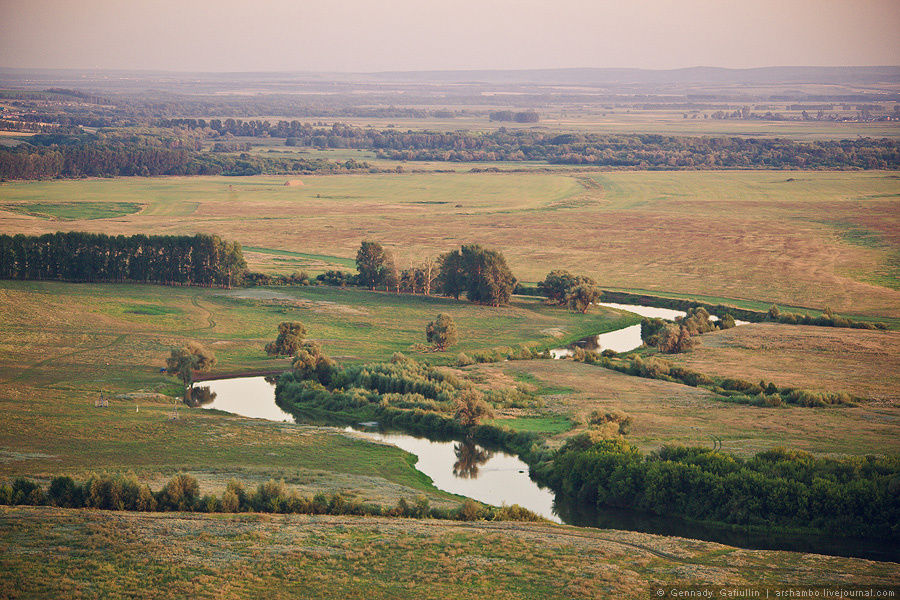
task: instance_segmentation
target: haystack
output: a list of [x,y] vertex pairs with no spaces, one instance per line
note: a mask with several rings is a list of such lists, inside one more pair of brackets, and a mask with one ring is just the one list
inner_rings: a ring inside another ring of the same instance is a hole
[[294,179],[296,180],[290,180],[285,182],[284,186],[302,186],[305,184],[300,180]]

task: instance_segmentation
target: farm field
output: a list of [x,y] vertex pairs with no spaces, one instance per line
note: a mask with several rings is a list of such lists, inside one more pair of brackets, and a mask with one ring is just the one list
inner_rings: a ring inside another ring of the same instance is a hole
[[[900,210],[900,179],[891,172],[621,172],[582,173],[431,173],[304,176],[302,186],[284,186],[286,177],[129,179],[7,183],[0,185],[0,230],[11,233],[41,233],[62,230],[82,230],[109,233],[216,233],[253,248],[248,257],[251,267],[276,272],[345,268],[363,239],[381,240],[397,254],[400,268],[472,240],[503,251],[519,279],[536,282],[554,267],[592,275],[602,286],[779,303],[873,317],[900,318]],[[108,218],[95,218],[101,202],[141,205],[137,212]],[[47,206],[60,205],[57,217]],[[77,204],[87,203],[78,219]]]
[[[542,598],[650,597],[659,586],[700,585],[739,587],[897,585],[897,574],[893,564],[807,554],[739,549],[717,544],[627,532],[520,523],[462,523],[397,519],[285,515],[152,514],[0,506],[0,570],[10,575],[0,583],[0,594],[10,597],[67,598],[162,598],[184,596],[195,598],[246,597],[290,598],[315,596],[321,598]],[[58,550],[41,560],[33,561],[33,554],[49,546]]]
[[[633,417],[631,431],[625,438],[645,451],[657,450],[664,445],[698,445],[712,448],[717,441],[725,452],[747,457],[774,447],[798,448],[819,455],[836,455],[897,454],[900,450],[896,430],[900,412],[896,405],[866,404],[860,406],[818,408],[794,407],[768,408],[728,403],[717,399],[711,392],[679,384],[630,376],[600,367],[565,360],[552,361],[534,360],[472,366],[465,370],[477,378],[501,387],[523,382],[538,391],[544,403],[542,411],[546,416],[566,417],[579,425],[553,437],[555,443],[586,430],[587,417],[593,411],[617,411]],[[796,355],[800,361],[810,356],[798,348]],[[724,367],[720,374],[730,374]],[[517,416],[515,410],[506,416]],[[860,365],[865,360],[857,356]]]
[[[179,395],[175,379],[159,372],[170,349],[190,340],[200,341],[218,355],[215,373],[278,372],[289,369],[289,360],[268,358],[261,348],[274,337],[279,321],[301,320],[327,353],[343,361],[388,360],[394,351],[410,352],[410,345],[424,341],[424,325],[440,311],[451,313],[460,327],[460,351],[530,341],[554,344],[581,337],[592,331],[629,325],[635,320],[612,310],[583,315],[544,306],[534,299],[515,299],[510,307],[495,309],[446,299],[413,297],[320,287],[283,290],[258,288],[235,290],[128,285],[4,282],[0,286],[0,444],[0,477],[83,474],[93,470],[132,471],[159,487],[175,470],[184,469],[198,477],[204,489],[219,490],[232,476],[255,483],[275,477],[304,490],[343,490],[392,505],[401,495],[411,500],[422,490],[445,502],[450,496],[432,488],[426,478],[412,468],[413,457],[392,447],[366,443],[329,430],[248,419],[214,411],[181,408],[183,419],[168,421],[173,402],[161,394]],[[108,408],[93,407],[101,392],[115,396]],[[456,351],[440,355],[411,353],[420,358],[455,360]]]

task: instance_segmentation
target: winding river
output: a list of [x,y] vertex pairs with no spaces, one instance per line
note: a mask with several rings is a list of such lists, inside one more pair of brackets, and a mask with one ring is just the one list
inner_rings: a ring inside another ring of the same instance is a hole
[[[598,510],[556,502],[552,491],[541,487],[529,478],[529,466],[514,455],[498,451],[490,451],[470,442],[434,441],[401,433],[378,431],[374,424],[362,424],[344,429],[345,434],[394,445],[417,456],[416,469],[430,477],[436,488],[493,505],[518,504],[552,521],[580,526],[620,529],[714,541],[745,548],[776,549],[859,557],[877,560],[899,560],[900,551],[884,543],[819,536],[758,534],[685,522],[679,519],[625,510]],[[248,417],[294,423],[294,418],[275,404],[274,385],[261,376],[204,381],[202,385],[210,391],[202,406]],[[576,342],[594,349],[608,349],[624,352],[641,346],[639,324]],[[630,311],[642,316],[671,319],[686,313],[669,309],[604,303],[603,306]],[[555,359],[571,354],[573,346],[552,350]]]

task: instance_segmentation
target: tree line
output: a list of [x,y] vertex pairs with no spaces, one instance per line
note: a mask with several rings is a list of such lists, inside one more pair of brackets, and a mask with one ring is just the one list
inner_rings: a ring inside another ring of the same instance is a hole
[[88,508],[106,510],[219,513],[255,512],[261,513],[377,516],[455,520],[542,521],[538,515],[517,505],[498,507],[485,506],[468,499],[455,508],[430,507],[426,496],[420,495],[411,502],[402,497],[394,507],[361,502],[338,493],[327,495],[321,491],[310,498],[288,488],[283,481],[272,480],[258,485],[255,490],[246,490],[239,481],[230,480],[221,496],[206,494],[201,496],[198,481],[190,475],[178,473],[155,493],[133,476],[103,474],[90,476],[79,482],[68,476],[54,476],[46,489],[30,479],[18,477],[11,482],[0,485],[0,505],[54,506],[64,508]]
[[[458,299],[465,292],[468,301],[496,306],[508,303],[516,285],[516,279],[510,270],[501,252],[474,244],[463,245],[460,249],[441,254],[437,259],[427,259],[419,266],[401,272],[397,268],[392,253],[376,241],[363,241],[357,253],[356,260],[358,275],[348,281],[374,290],[379,287],[399,293],[408,290],[415,292],[419,290],[425,295],[438,293]],[[337,279],[339,274],[335,273],[332,278]]]
[[197,234],[193,236],[121,235],[116,236],[81,232],[59,232],[37,236],[18,234],[13,236],[0,234],[0,279],[41,280],[55,280],[85,282],[135,282],[229,287],[241,283],[246,267],[240,243],[226,241],[215,235]]
[[[626,292],[603,290],[600,301],[615,303],[668,308],[688,312],[701,307],[710,314],[726,320],[730,314],[733,318],[753,322],[761,322],[768,321],[786,324],[823,326],[860,329],[888,329],[888,325],[882,322],[860,321],[834,313],[830,308],[826,307],[821,315],[812,316],[807,313],[801,314],[781,310],[773,304],[767,312],[720,304],[714,304],[691,299],[671,298]],[[527,291],[543,294],[541,289]]]
[[397,160],[455,161],[462,162],[503,161],[547,161],[552,163],[613,167],[675,169],[681,168],[836,169],[850,168],[871,169],[895,169],[900,167],[900,142],[887,138],[863,138],[835,141],[795,141],[778,138],[703,137],[642,134],[557,133],[531,129],[510,130],[503,128],[489,132],[454,131],[447,132],[362,128],[339,123],[326,127],[298,121],[260,121],[183,119],[166,121],[166,125],[189,127],[208,127],[221,134],[286,138],[288,145],[321,148],[351,148],[377,151],[379,157]]
[[233,155],[220,152],[201,152],[187,148],[171,148],[140,143],[88,141],[84,143],[69,143],[65,139],[48,146],[22,145],[12,148],[0,148],[0,179],[21,179],[26,180],[60,178],[143,176],[226,175],[239,176],[266,174],[285,174],[319,172],[336,173],[369,169],[368,164],[351,159],[339,162],[320,159],[260,156],[244,153]]

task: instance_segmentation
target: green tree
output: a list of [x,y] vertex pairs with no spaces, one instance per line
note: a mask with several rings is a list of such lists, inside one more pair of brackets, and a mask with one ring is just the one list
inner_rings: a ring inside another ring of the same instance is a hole
[[446,313],[440,313],[435,320],[429,323],[426,327],[426,337],[428,342],[433,344],[436,349],[442,351],[456,343],[458,339],[457,327],[454,321],[450,315]]
[[369,241],[363,241],[357,253],[356,260],[357,269],[359,273],[359,280],[361,284],[367,286],[373,291],[381,281],[382,273],[386,258],[385,251],[380,243]]
[[183,511],[191,511],[194,507],[196,501],[199,496],[199,485],[196,479],[189,475],[182,473],[178,473],[166,484],[160,494],[159,503],[160,507],[172,510]]
[[463,267],[462,256],[460,250],[455,250],[439,256],[438,261],[438,267],[437,281],[443,294],[447,296],[452,296],[459,299],[461,293],[466,290],[466,275]]
[[384,250],[384,261],[379,272],[379,282],[385,286],[385,291],[389,291],[393,289],[395,293],[399,293],[400,283],[400,274],[396,266],[393,254],[388,250]]
[[476,244],[462,245],[461,252],[463,269],[465,273],[467,298],[471,301],[496,306],[508,303],[516,284],[516,279],[509,269],[503,256],[500,252],[483,248]]
[[194,380],[194,372],[208,372],[216,363],[216,358],[213,353],[197,342],[189,341],[184,347],[172,349],[170,355],[166,360],[166,370],[168,374],[179,377],[184,386],[184,397],[186,401],[190,401]]
[[677,324],[669,324],[657,334],[657,347],[661,352],[668,353],[681,353],[689,350],[696,345],[697,340],[692,337],[690,332],[687,327]]
[[549,303],[558,304],[562,304],[566,303],[566,297],[569,289],[576,285],[576,277],[567,271],[563,270],[553,270],[545,276],[544,280],[538,283],[538,288],[547,298]]
[[586,284],[581,284],[573,287],[568,290],[566,296],[566,302],[571,309],[582,313],[586,313],[592,304],[600,299],[601,293],[599,289],[595,286]]
[[307,333],[306,328],[302,322],[297,321],[295,322],[283,322],[278,325],[278,335],[275,341],[268,343],[265,347],[266,353],[271,356],[292,356],[298,351]]
[[313,379],[325,385],[330,383],[336,369],[334,362],[328,357],[323,354],[319,346],[315,342],[308,341],[302,345],[292,363],[292,367],[296,376],[302,379]]

